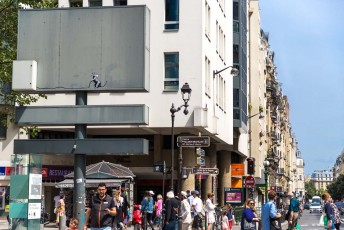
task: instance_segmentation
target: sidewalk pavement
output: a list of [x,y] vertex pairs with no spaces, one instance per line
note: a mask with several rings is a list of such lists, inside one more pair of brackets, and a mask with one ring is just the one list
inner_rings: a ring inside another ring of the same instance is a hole
[[[7,220],[1,219],[0,220],[0,230],[8,230],[9,228],[9,226]],[[43,230],[57,230],[60,229],[56,227],[55,223],[49,223],[48,225],[44,226]],[[233,225],[233,230],[240,230],[240,226],[239,224],[237,225]],[[282,223],[282,229],[285,229],[287,225],[287,222],[283,222],[285,223]],[[131,226],[126,229],[128,230],[133,230],[134,228],[135,227]]]

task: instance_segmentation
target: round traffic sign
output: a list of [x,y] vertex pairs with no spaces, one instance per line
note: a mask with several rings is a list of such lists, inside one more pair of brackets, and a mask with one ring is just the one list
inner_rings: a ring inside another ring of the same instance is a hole
[[255,178],[252,176],[248,176],[246,177],[244,183],[245,181],[245,186],[248,187],[254,187],[255,185]]

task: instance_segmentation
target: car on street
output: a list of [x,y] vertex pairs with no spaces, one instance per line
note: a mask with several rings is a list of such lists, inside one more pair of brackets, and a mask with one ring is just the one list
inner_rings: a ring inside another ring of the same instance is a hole
[[306,203],[302,206],[304,206],[304,209],[309,210],[310,208],[310,204],[308,203]]
[[310,213],[322,213],[322,211],[321,204],[319,203],[311,203],[310,206]]
[[341,215],[343,215],[344,213],[344,202],[335,202],[334,204],[336,205]]

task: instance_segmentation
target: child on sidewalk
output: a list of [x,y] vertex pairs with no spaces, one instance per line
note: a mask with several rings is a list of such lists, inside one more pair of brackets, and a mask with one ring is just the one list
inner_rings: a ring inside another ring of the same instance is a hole
[[65,229],[68,230],[77,230],[78,228],[78,224],[79,222],[77,218],[71,218],[69,224],[69,228]]

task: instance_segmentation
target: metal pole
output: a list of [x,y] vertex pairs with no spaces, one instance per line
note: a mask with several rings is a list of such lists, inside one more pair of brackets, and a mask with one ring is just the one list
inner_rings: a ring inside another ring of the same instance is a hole
[[265,199],[267,203],[268,201],[268,178],[267,167],[265,170]]
[[164,188],[165,190],[165,168],[164,166],[163,177],[163,186],[162,191],[163,203],[164,201],[165,193]]
[[174,126],[175,110],[174,104],[172,102],[172,106],[170,110],[171,114],[171,120],[172,124],[171,131],[171,186],[171,190],[174,191],[173,181],[174,181],[174,149]]
[[[73,199],[74,203],[73,208],[73,216],[77,218],[80,222],[78,226],[78,230],[82,230],[84,225],[85,219],[85,200],[86,196],[85,191],[85,183],[86,161],[86,154],[74,154],[74,194]],[[75,139],[86,139],[86,134],[87,124],[80,124],[75,126]],[[87,105],[87,92],[76,92],[76,105]],[[74,145],[72,152],[79,146]]]
[[[178,185],[178,193],[179,199],[181,199],[182,183],[183,170],[182,165],[183,160],[182,157],[182,147],[179,147],[179,156],[178,158],[179,162]],[[178,218],[178,229],[181,230],[182,230],[182,219],[180,218]],[[179,205],[179,213],[181,213],[181,205]]]

